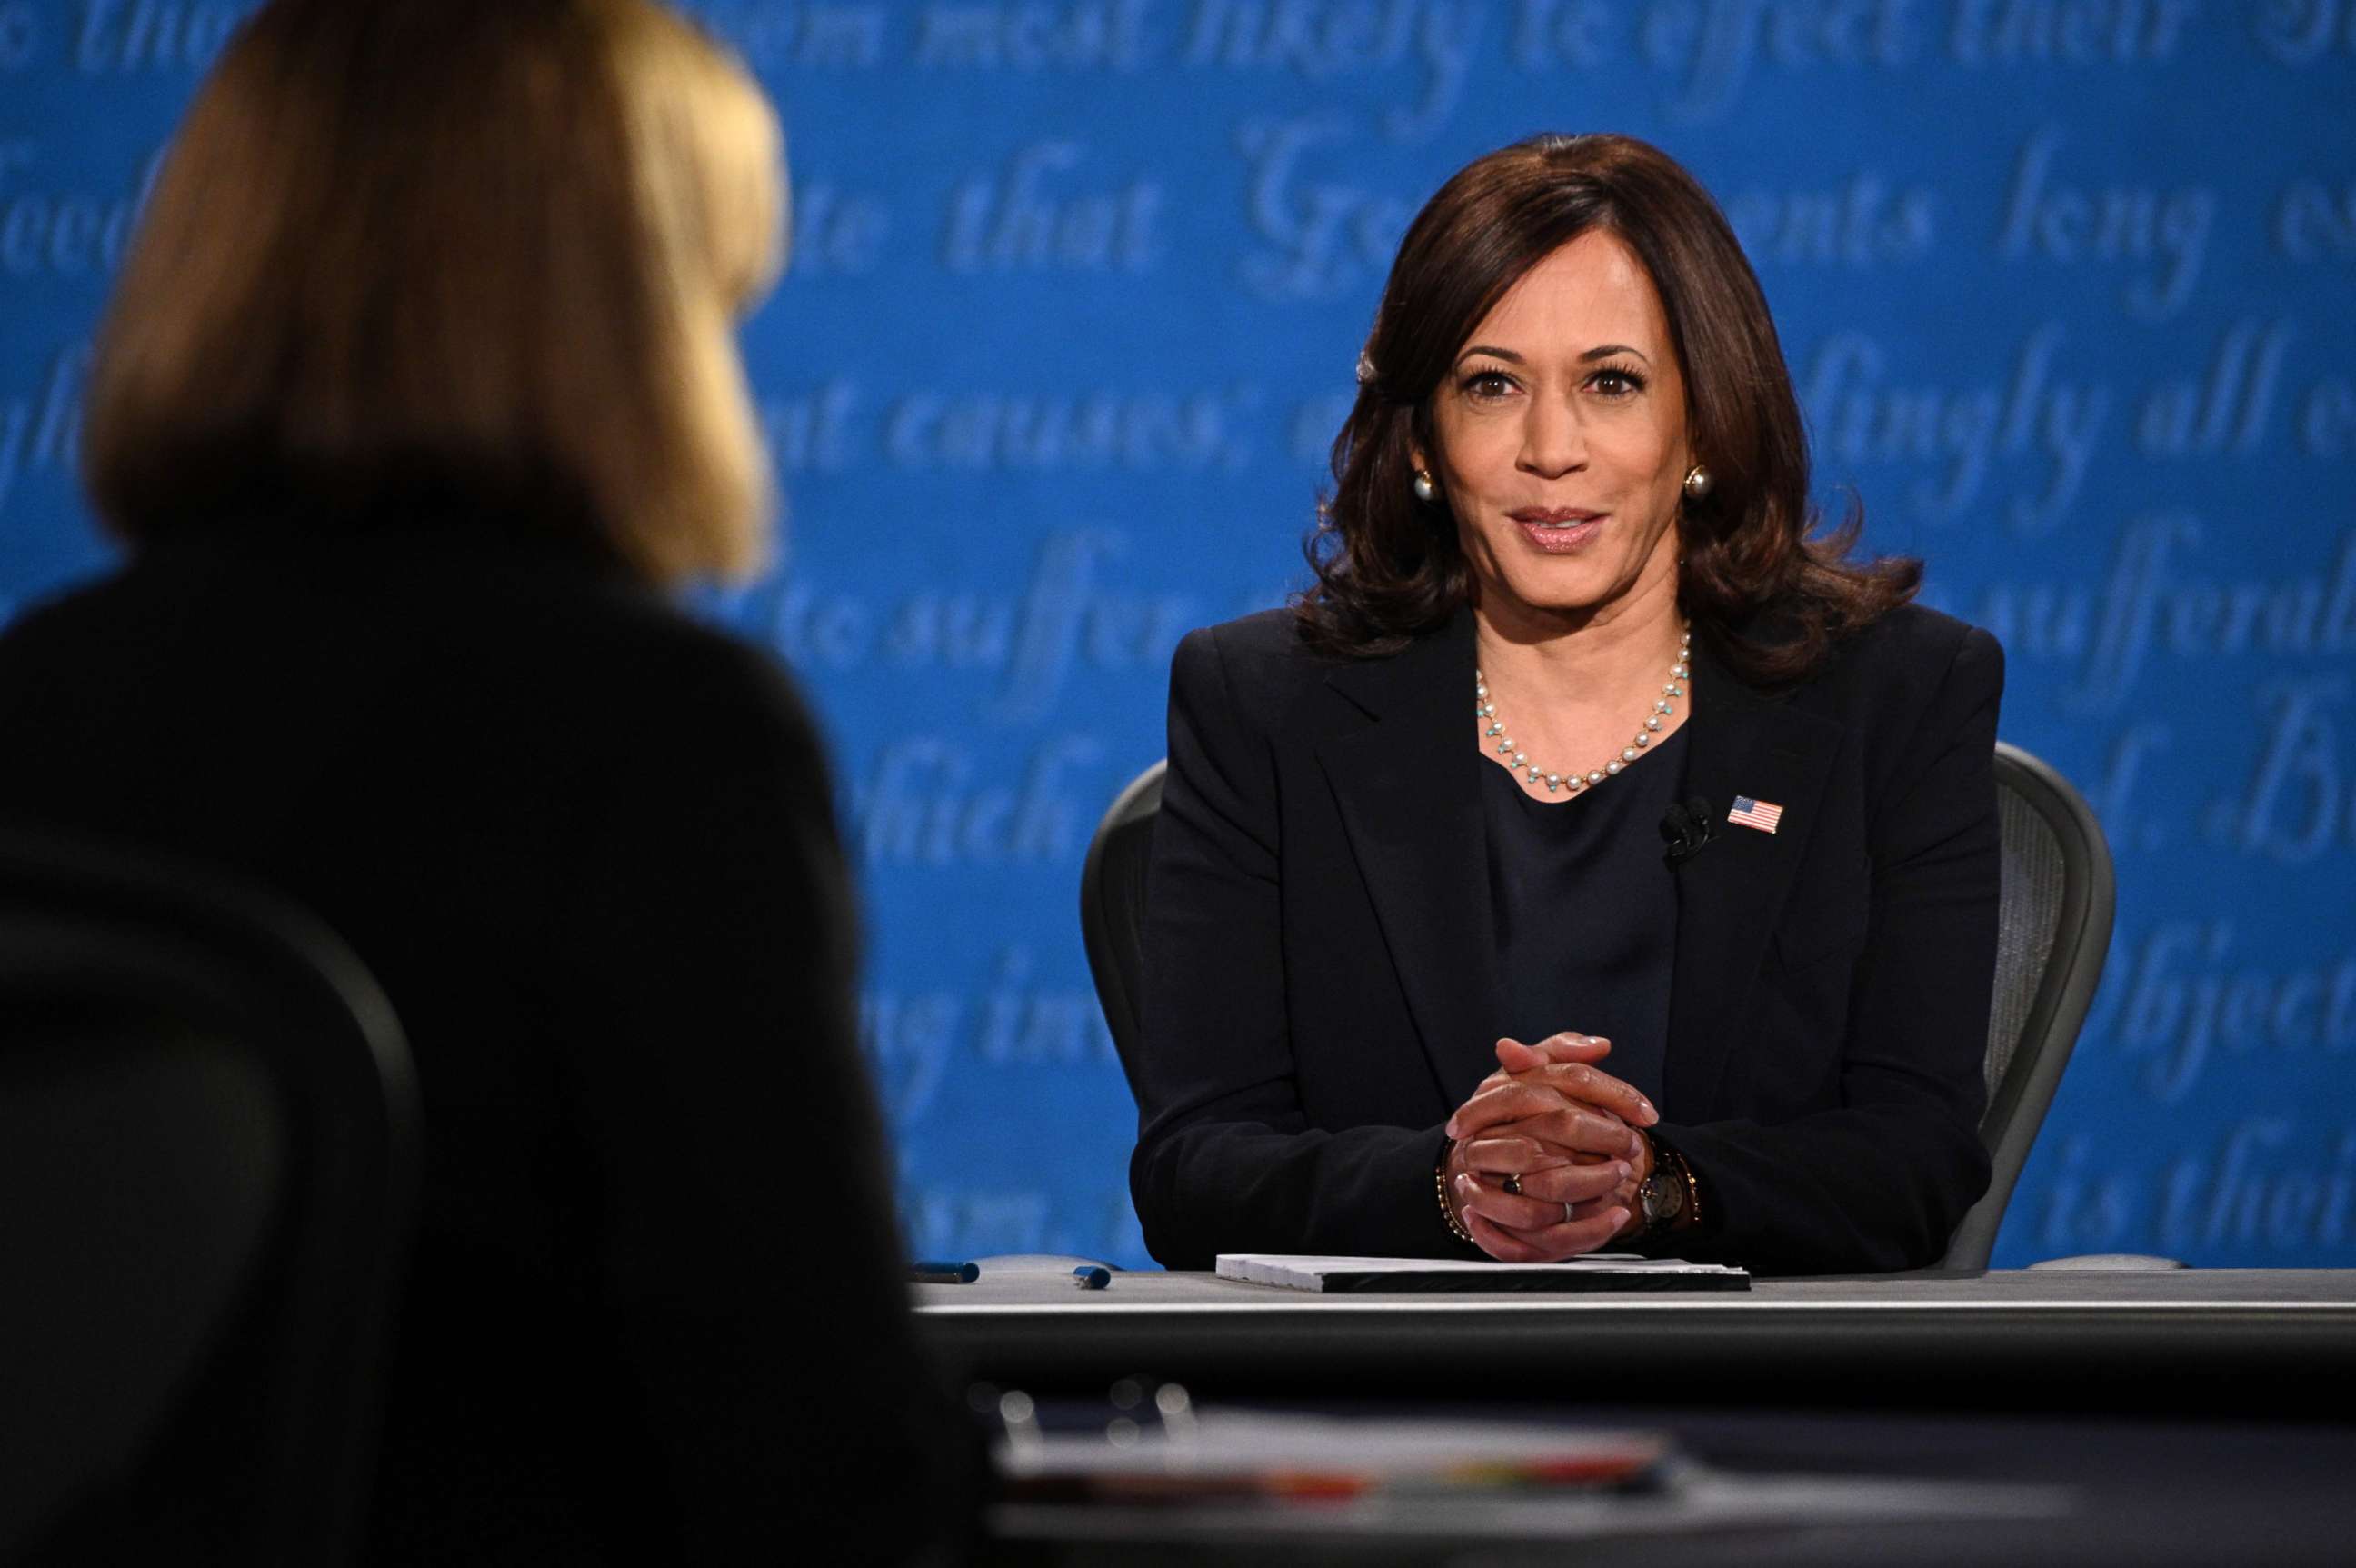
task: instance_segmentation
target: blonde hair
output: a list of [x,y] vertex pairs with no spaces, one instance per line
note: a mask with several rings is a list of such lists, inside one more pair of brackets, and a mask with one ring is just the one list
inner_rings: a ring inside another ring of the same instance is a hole
[[177,137],[99,338],[84,436],[84,476],[102,517],[124,539],[145,543],[194,519],[218,523],[262,488],[363,498],[371,485],[454,480],[544,501],[552,521],[584,528],[642,577],[658,582],[753,571],[764,555],[771,499],[768,467],[733,335],[734,320],[772,283],[782,260],[786,199],[779,125],[757,85],[701,31],[651,0],[273,0],[249,21],[202,88]]

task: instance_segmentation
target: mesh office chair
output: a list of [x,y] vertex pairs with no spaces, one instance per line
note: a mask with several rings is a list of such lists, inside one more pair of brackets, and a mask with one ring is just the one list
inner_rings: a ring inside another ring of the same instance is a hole
[[[1961,1221],[1940,1267],[1984,1269],[2008,1201],[2091,1004],[2107,953],[2115,909],[2115,878],[2106,841],[2088,805],[2056,770],[2017,746],[1998,742],[1995,756],[2002,857],[1997,964],[1984,1070],[1990,1101],[1980,1128],[1994,1167],[1988,1190]],[[1087,955],[1102,1007],[1133,1092],[1137,1083],[1146,870],[1165,765],[1158,760],[1122,790],[1096,830],[1082,873],[1082,923]]]
[[416,1100],[406,1047],[383,995],[338,940],[306,917],[262,893],[86,843],[5,831],[0,838],[0,1562],[209,1561],[328,1565],[347,1560],[371,1468],[379,1359],[414,1201],[419,1155]]
[[2021,748],[1998,741],[1994,757],[2002,843],[1997,961],[1984,1072],[1989,1100],[1980,1128],[1992,1165],[1989,1187],[1961,1221],[1940,1266],[1951,1269],[1985,1269],[2004,1213],[2092,1004],[2106,959],[2116,906],[2113,861],[2103,831],[2084,800],[2054,768]]
[[1147,874],[1154,820],[1160,810],[1166,763],[1158,759],[1124,788],[1100,821],[1087,854],[1082,872],[1081,913],[1085,948],[1102,1010],[1133,1096],[1138,1087],[1136,1058],[1141,1046],[1141,1003],[1143,971]]

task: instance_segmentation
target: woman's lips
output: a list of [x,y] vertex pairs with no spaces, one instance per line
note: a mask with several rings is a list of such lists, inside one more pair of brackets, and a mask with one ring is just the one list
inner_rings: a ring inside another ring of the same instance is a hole
[[1547,553],[1567,553],[1581,549],[1597,535],[1607,514],[1591,512],[1578,509],[1523,509],[1508,514],[1534,546]]

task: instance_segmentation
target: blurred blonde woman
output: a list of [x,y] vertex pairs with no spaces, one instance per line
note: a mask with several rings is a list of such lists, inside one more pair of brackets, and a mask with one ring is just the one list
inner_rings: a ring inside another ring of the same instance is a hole
[[[777,124],[757,86],[699,30],[648,0],[274,0],[252,18],[202,88],[180,132],[101,333],[83,445],[89,491],[128,560],[110,576],[28,613],[0,639],[1,812],[228,866],[278,886],[337,929],[383,983],[412,1040],[427,1112],[427,1188],[397,1337],[366,1555],[372,1563],[645,1563],[776,1558],[822,1523],[846,1562],[955,1556],[971,1512],[971,1464],[910,1342],[880,1128],[854,1054],[852,922],[819,742],[791,684],[764,655],[685,619],[664,589],[753,569],[763,558],[771,497],[732,329],[778,272],[786,199]],[[201,1433],[167,1444],[155,1469],[184,1493],[208,1455]],[[98,1554],[134,1521],[81,1520]]]

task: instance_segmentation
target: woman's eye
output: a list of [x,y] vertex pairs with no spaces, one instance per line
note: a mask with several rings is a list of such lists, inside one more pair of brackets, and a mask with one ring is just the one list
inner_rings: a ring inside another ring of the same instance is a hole
[[1465,392],[1477,398],[1492,398],[1505,396],[1513,390],[1512,380],[1500,371],[1480,371],[1469,376],[1463,383]]
[[1615,369],[1606,369],[1597,372],[1590,383],[1596,391],[1608,398],[1625,397],[1642,390],[1643,381],[1630,371]]

